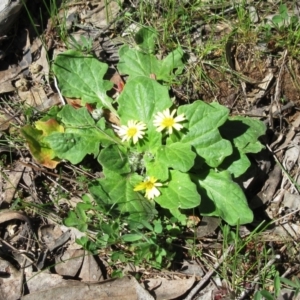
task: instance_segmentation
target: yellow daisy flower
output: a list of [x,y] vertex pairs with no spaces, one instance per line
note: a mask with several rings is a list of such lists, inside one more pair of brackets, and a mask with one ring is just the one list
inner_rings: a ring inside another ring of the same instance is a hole
[[186,120],[184,114],[182,114],[174,118],[175,112],[176,114],[176,109],[174,109],[170,114],[170,109],[166,109],[162,112],[158,112],[155,118],[153,124],[157,127],[157,131],[160,132],[166,128],[168,129],[168,133],[172,135],[173,129],[173,128],[177,130],[178,131],[182,129],[183,127],[179,122]]
[[146,124],[143,124],[145,123],[134,120],[129,120],[127,124],[127,127],[126,125],[118,126],[114,126],[118,135],[122,138],[122,142],[131,140],[132,139],[134,144],[136,144],[140,138],[141,139],[142,139],[144,134],[145,134],[144,130],[146,129]]
[[159,186],[162,186],[162,183],[158,183],[156,178],[151,176],[152,177],[147,177],[144,181],[138,184],[134,189],[134,191],[137,191],[146,190],[145,195],[146,198],[150,200],[154,198],[154,197],[158,197],[160,195],[160,191],[156,188]]

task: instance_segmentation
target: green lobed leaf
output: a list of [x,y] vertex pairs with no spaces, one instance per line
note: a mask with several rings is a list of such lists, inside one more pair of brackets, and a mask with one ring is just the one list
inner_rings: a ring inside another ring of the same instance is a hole
[[167,87],[161,85],[152,79],[141,76],[134,78],[125,85],[124,89],[118,99],[119,105],[119,110],[118,110],[121,120],[121,124],[126,124],[128,120],[134,120],[143,121],[149,127],[154,128],[153,124],[154,115],[158,112],[160,112],[172,105],[172,101],[170,99],[168,89]]
[[230,117],[219,129],[222,136],[229,140],[234,146],[234,150],[231,156],[226,157],[224,161],[221,166],[224,169],[226,169],[232,173],[235,178],[239,177],[240,175],[244,174],[251,164],[249,158],[244,154],[249,153],[256,153],[262,150],[264,147],[259,141],[259,137],[265,134],[266,128],[263,122],[252,118],[245,117],[239,116]]
[[185,123],[185,129],[181,130],[186,134],[182,133],[180,141],[183,143],[187,143],[193,146],[200,157],[204,159],[205,163],[212,167],[216,167],[220,165],[224,159],[232,153],[232,147],[230,142],[223,139],[219,132],[218,128],[226,121],[229,113],[228,109],[218,104],[207,104],[202,101],[196,101],[192,104],[184,105],[179,107],[177,113],[178,115],[184,113],[188,122]]
[[75,212],[71,211],[68,213],[68,217],[64,219],[64,224],[67,226],[76,228],[82,232],[86,231],[88,227],[88,218],[85,212],[93,208],[92,204],[87,203],[83,203],[81,202],[76,205]]
[[137,149],[141,152],[146,152],[148,151],[152,153],[154,149],[155,149],[161,145],[162,133],[158,132],[152,123],[153,122],[149,122],[148,125],[146,132],[143,138],[137,145]]
[[129,75],[129,80],[131,80],[138,76],[155,77],[159,80],[170,82],[174,79],[176,75],[181,73],[184,67],[183,58],[183,52],[180,47],[171,52],[165,59],[161,61],[157,59],[155,55],[149,53],[147,54],[143,53],[137,49],[132,49],[125,45],[120,48],[119,53],[120,61],[118,64],[118,69],[121,74],[125,74]]
[[104,169],[105,178],[99,180],[102,189],[102,193],[104,192],[113,200],[114,205],[118,205],[119,210],[124,213],[129,213],[128,219],[136,221],[147,220],[151,220],[156,213],[153,203],[146,199],[139,193],[134,191],[134,187],[144,179],[136,173],[130,174],[126,176],[121,176],[120,174]]
[[45,138],[50,134],[57,132],[63,132],[64,128],[54,119],[49,119],[46,121],[42,121],[40,120],[35,123],[35,127],[30,125],[26,125],[21,128],[21,134],[25,137],[32,155],[36,161],[45,166],[52,169],[56,167],[59,161],[55,156],[53,149],[51,149],[50,145],[46,142]]
[[169,177],[169,172],[168,167],[166,164],[162,164],[161,162],[156,159],[153,158],[156,156],[148,152],[146,152],[143,158],[144,160],[146,170],[146,174],[149,176],[152,176],[158,179],[163,182],[167,180]]
[[163,232],[163,227],[161,223],[161,220],[155,220],[153,221],[154,227],[155,228],[151,230],[153,231],[154,229],[154,232],[159,234]]
[[109,146],[103,149],[100,153],[98,157],[98,162],[105,168],[118,173],[120,174],[129,173],[130,171],[130,164],[129,166],[126,150],[125,148],[118,145],[109,145]]
[[84,107],[77,109],[70,105],[65,105],[62,109],[57,115],[61,120],[61,122],[66,125],[64,126],[71,127],[69,126],[76,127],[83,127],[85,128],[88,127],[96,125],[94,120],[91,116],[86,108]]
[[201,199],[195,184],[191,180],[188,174],[182,173],[176,170],[170,170],[170,180],[168,184],[160,189],[161,195],[154,200],[162,207],[169,209],[172,214],[173,215],[181,220],[183,219],[183,215],[181,214],[180,209],[187,209],[197,207],[200,203]]
[[[185,66],[182,59],[184,54],[182,48],[179,47],[170,53],[168,55],[162,62],[161,66],[157,74],[157,80],[162,80],[167,82],[171,82],[174,79],[175,75],[181,74]],[[173,73],[174,69],[176,69],[175,74]]]
[[233,143],[235,147],[237,147],[240,152],[247,153],[256,153],[262,150],[265,147],[257,140],[266,133],[266,127],[264,123],[256,119],[247,117],[239,116],[235,116],[229,118],[224,125],[220,127],[220,132],[223,137],[229,140]]
[[35,125],[38,130],[42,130],[43,134],[44,137],[49,135],[54,132],[64,132],[64,127],[58,123],[56,119],[48,119],[47,121],[43,121],[39,120],[40,121],[35,122]]
[[245,173],[247,169],[251,166],[251,163],[246,154],[243,153],[238,151],[238,149],[234,147],[233,150],[233,154],[225,158],[224,162],[220,165],[220,169],[221,168],[228,171],[236,178],[240,176]]
[[99,61],[99,60],[90,55],[85,55],[79,51],[69,50],[58,55],[55,60],[53,66],[53,71],[57,77],[62,94],[67,97],[74,98],[81,98],[83,104],[88,103],[93,103],[97,104],[97,107],[105,107],[117,114],[112,105],[112,99],[105,93],[114,86],[110,81],[102,80],[108,69],[108,65]]
[[157,149],[155,161],[159,164],[164,165],[168,168],[169,167],[182,172],[186,172],[192,168],[196,155],[191,149],[191,145],[182,143],[178,142],[174,143],[164,146],[162,146]]
[[230,225],[245,224],[253,222],[253,214],[248,205],[247,200],[240,186],[233,181],[228,171],[218,172],[211,169],[198,175],[193,176],[193,181],[197,182],[199,191],[201,195],[202,200],[199,208],[202,215],[219,216],[223,219]]
[[133,77],[133,79],[137,76],[144,76],[148,77],[152,74],[157,74],[160,67],[160,63],[154,55],[150,54],[145,54],[135,49],[131,49],[128,45],[123,45],[119,50],[119,55],[120,59],[117,66],[120,73],[125,75],[125,74],[129,75],[129,82]]
[[74,132],[54,133],[44,139],[49,143],[51,147],[54,151],[55,155],[61,159],[65,159],[69,160],[72,164],[76,164],[82,161],[83,158],[88,154],[92,154],[95,156],[99,153],[100,141],[100,135],[97,141],[97,131],[88,129],[74,129]]
[[156,42],[158,35],[156,31],[151,27],[143,27],[136,33],[135,38],[135,40],[138,45],[140,50],[146,53],[154,53]]
[[114,214],[114,212],[117,217],[120,213],[118,209],[114,204],[115,204],[114,200],[111,199],[108,194],[102,187],[101,182],[100,184],[99,180],[94,180],[96,181],[91,181],[89,184],[89,191],[95,202],[104,213],[109,214]]
[[62,123],[66,124],[65,133],[54,133],[45,138],[45,140],[51,147],[54,151],[55,155],[61,159],[66,159],[75,164],[79,163],[88,154],[98,155],[100,147],[100,144],[109,145],[118,141],[111,130],[102,130],[96,126],[95,122],[88,112],[86,108],[76,109],[69,105],[66,105],[59,113],[58,115],[61,119]]

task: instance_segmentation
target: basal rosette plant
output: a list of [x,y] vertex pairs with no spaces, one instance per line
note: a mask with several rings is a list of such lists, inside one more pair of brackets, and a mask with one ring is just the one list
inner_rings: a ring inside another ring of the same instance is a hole
[[[139,228],[140,224],[152,221],[157,215],[168,211],[182,224],[186,224],[190,209],[198,210],[201,215],[219,216],[231,225],[249,223],[254,218],[242,189],[233,179],[245,173],[250,164],[247,154],[259,152],[263,147],[257,139],[266,132],[264,124],[258,120],[242,117],[229,117],[229,109],[215,102],[208,104],[200,100],[176,107],[169,95],[169,85],[183,69],[183,52],[179,47],[160,62],[153,53],[154,45],[147,31],[148,40],[142,42],[144,48],[123,46],[119,51],[120,61],[118,68],[121,73],[128,76],[125,86],[115,103],[106,93],[113,87],[111,83],[103,78],[109,66],[90,55],[85,55],[77,51],[69,50],[57,56],[54,62],[53,70],[58,79],[62,94],[68,97],[80,98],[83,105],[87,103],[92,104],[98,109],[108,109],[119,117],[120,124],[112,124],[103,117],[95,120],[85,107],[77,109],[69,105],[64,106],[53,119],[64,128],[43,136],[43,128],[40,129],[39,141],[27,140],[33,150],[34,145],[42,144],[50,149],[54,160],[67,160],[74,164],[80,163],[86,155],[91,154],[103,168],[104,177],[90,183],[90,192],[100,208],[108,212],[113,209],[124,215],[132,228]],[[27,126],[21,130],[25,137],[38,128]],[[39,150],[37,145],[36,151],[32,151],[33,156]],[[149,39],[148,51],[144,51]]]

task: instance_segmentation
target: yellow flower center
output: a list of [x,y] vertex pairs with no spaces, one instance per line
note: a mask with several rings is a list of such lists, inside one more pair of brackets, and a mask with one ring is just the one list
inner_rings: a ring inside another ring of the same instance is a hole
[[130,137],[136,136],[135,135],[137,132],[137,128],[133,127],[129,128],[127,131],[127,135]]
[[145,182],[145,188],[146,190],[150,190],[153,189],[154,185],[154,183],[150,181],[146,181],[148,182]]
[[164,118],[163,122],[162,120],[162,125],[166,127],[173,127],[173,126],[175,123],[174,118]]

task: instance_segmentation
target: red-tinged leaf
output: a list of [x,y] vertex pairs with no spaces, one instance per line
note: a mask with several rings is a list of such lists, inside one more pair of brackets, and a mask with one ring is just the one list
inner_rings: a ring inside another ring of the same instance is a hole
[[[60,161],[59,159],[54,159],[55,154],[53,150],[49,148],[48,144],[46,144],[43,140],[44,134],[42,130],[39,130],[35,128],[30,125],[25,125],[21,130],[22,135],[26,138],[29,148],[30,151],[35,160],[40,164],[48,168],[54,169]],[[42,123],[46,123],[44,122],[39,122]]]

